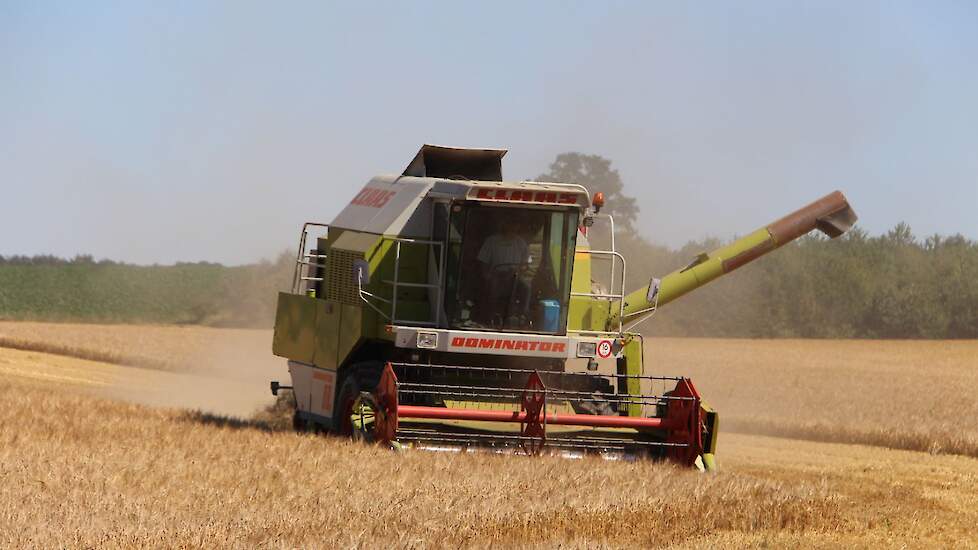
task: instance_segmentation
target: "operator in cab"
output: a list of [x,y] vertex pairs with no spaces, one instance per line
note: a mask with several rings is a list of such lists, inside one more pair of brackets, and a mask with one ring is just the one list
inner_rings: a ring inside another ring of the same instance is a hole
[[522,219],[498,220],[497,230],[484,241],[477,256],[486,290],[482,296],[481,313],[482,321],[487,324],[513,329],[525,328],[530,296],[530,285],[524,280],[523,275],[531,261],[528,244],[521,234],[523,227]]

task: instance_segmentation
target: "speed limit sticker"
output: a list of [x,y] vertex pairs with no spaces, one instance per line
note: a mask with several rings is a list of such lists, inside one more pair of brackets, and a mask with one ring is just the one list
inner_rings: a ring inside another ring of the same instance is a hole
[[607,340],[601,340],[597,346],[597,355],[602,358],[609,358],[612,354],[612,345],[611,341]]

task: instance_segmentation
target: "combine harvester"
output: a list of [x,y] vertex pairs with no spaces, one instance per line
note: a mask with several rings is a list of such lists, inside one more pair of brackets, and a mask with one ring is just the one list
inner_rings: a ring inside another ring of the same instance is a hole
[[[612,217],[600,213],[604,197],[572,183],[502,182],[501,160],[506,150],[448,148],[425,145],[401,175],[379,176],[369,181],[330,224],[307,223],[303,226],[292,292],[279,294],[273,345],[274,354],[287,359],[293,385],[271,384],[273,393],[291,388],[296,401],[295,428],[317,429],[398,446],[444,450],[478,448],[533,454],[549,449],[565,454],[599,453],[605,456],[668,459],[684,465],[714,469],[719,414],[705,403],[689,378],[648,375],[643,364],[643,336],[628,329],[665,304],[817,228],[833,238],[845,233],[857,218],[840,191],[828,195],[720,249],[699,255],[687,266],[626,294],[626,260],[617,250],[591,250],[586,235],[596,220],[614,229]],[[605,277],[606,289],[592,282],[598,275]]]

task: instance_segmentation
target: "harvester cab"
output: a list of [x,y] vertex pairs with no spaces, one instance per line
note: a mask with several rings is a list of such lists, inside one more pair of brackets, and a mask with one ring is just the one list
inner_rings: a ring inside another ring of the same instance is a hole
[[[306,223],[301,232],[292,290],[279,294],[273,345],[274,354],[287,358],[296,405],[294,423],[297,429],[316,428],[402,447],[453,450],[477,448],[537,453],[546,449],[568,454],[599,453],[608,456],[667,458],[683,464],[712,468],[719,416],[703,401],[689,378],[649,375],[643,365],[643,336],[625,328],[675,298],[817,227],[836,237],[850,227],[856,217],[838,192],[723,248],[630,294],[625,293],[626,260],[617,250],[591,250],[586,234],[597,219],[609,225],[613,237],[613,218],[598,212],[604,201],[577,184],[537,182],[503,182],[501,164],[505,150],[448,148],[424,145],[402,174],[372,178],[330,224]],[[273,392],[288,388],[273,381]]]

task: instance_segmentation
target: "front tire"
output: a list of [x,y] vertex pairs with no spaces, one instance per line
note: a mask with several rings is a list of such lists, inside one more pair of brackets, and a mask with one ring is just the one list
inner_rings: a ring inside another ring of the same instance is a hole
[[342,378],[332,418],[333,432],[339,435],[349,437],[354,435],[352,417],[355,405],[362,392],[373,392],[378,385],[384,364],[378,361],[369,361],[350,365],[343,371]]

